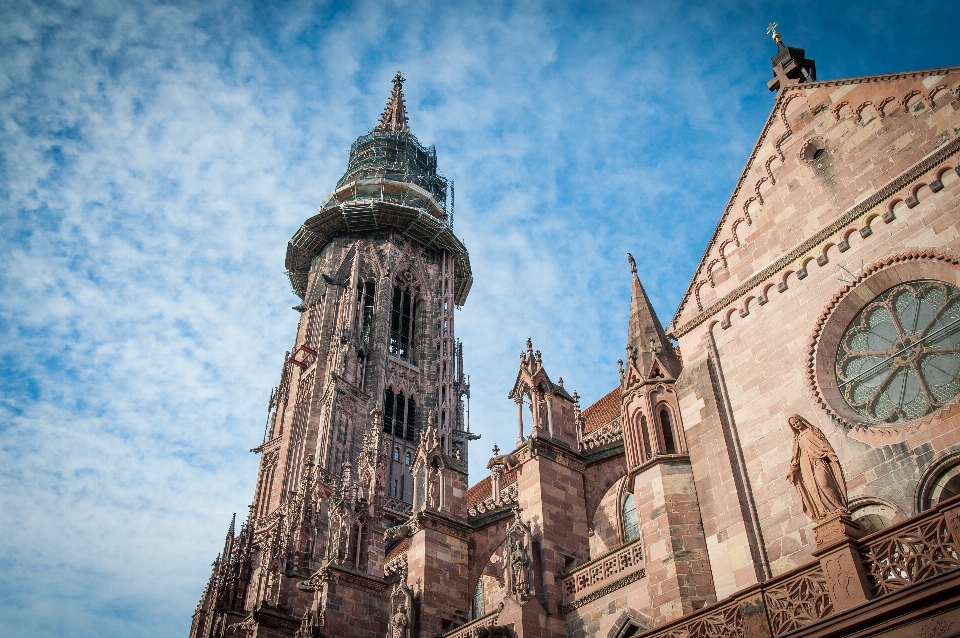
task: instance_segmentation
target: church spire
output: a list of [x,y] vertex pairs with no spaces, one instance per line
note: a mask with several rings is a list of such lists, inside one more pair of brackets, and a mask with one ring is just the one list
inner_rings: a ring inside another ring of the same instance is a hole
[[659,361],[669,375],[675,378],[679,375],[681,368],[680,362],[648,298],[638,277],[636,263],[632,255],[628,252],[627,257],[633,277],[627,347],[628,356],[641,374],[646,377],[653,369],[655,361]]
[[379,132],[396,133],[409,133],[408,122],[402,88],[402,85],[405,79],[399,70],[393,80],[394,87],[380,121],[376,129]]

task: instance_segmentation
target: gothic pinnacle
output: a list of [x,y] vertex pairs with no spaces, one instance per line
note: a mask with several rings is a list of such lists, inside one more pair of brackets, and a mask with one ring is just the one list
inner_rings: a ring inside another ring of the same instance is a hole
[[408,121],[406,113],[405,104],[402,88],[402,85],[405,79],[399,70],[393,80],[394,87],[376,130],[388,133],[405,133],[409,132]]

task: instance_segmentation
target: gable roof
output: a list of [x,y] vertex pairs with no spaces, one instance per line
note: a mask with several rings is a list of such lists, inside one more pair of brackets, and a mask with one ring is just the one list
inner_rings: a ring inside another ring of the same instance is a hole
[[[682,327],[711,308],[690,310],[691,301],[697,298],[699,288],[707,282],[710,269],[724,256],[718,253],[731,239],[724,236],[730,233],[736,242],[736,226],[742,222],[750,223],[748,209],[753,202],[758,200],[762,206],[761,185],[766,181],[776,184],[770,165],[777,157],[781,162],[786,159],[782,147],[794,134],[787,116],[787,108],[793,99],[808,96],[820,89],[874,83],[892,82],[940,76],[960,70],[957,66],[927,70],[804,83],[790,86],[780,91],[755,145],[716,226],[670,324],[667,329],[668,334],[674,338],[686,332]],[[762,167],[758,157],[766,145],[774,153]],[[922,96],[929,102],[935,93],[946,87],[939,85],[927,90]],[[848,103],[841,102],[833,106],[832,113],[836,119],[840,119],[839,110]],[[751,182],[758,177],[754,190],[755,196],[743,188]],[[859,116],[860,110],[871,103],[865,102],[854,112]]]

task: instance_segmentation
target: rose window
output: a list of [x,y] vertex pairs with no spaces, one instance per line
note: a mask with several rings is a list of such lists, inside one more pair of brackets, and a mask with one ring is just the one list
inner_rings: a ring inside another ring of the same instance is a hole
[[924,280],[895,285],[866,305],[848,326],[840,340],[836,360],[837,385],[847,404],[861,416],[875,422],[897,423],[917,419],[937,410],[960,393],[960,289],[944,282]]

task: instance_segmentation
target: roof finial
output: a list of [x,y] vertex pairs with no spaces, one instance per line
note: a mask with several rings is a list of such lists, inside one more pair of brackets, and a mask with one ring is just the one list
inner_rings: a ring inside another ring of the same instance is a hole
[[405,104],[402,90],[402,86],[405,79],[399,70],[393,80],[394,87],[376,130],[389,133],[408,132],[408,122],[405,108]]
[[771,22],[767,28],[767,34],[771,35],[775,43],[780,47],[784,47],[782,40],[781,34],[777,31],[777,27],[779,26],[777,22]]
[[631,267],[631,271],[634,276],[638,274],[636,263],[631,253],[627,252],[627,259]]

